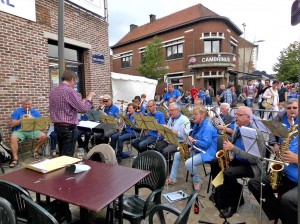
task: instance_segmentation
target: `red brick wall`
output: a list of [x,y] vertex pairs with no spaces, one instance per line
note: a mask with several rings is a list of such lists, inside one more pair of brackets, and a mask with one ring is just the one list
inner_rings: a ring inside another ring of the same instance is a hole
[[[31,98],[33,101],[33,107],[41,111],[43,116],[47,116],[48,108],[48,98],[50,87],[47,38],[44,37],[44,31],[57,34],[58,21],[58,2],[51,0],[36,0],[37,21],[34,22],[2,12],[0,12],[0,112],[0,131],[3,133],[6,144],[11,133],[10,122],[10,116],[13,110],[21,105],[21,100],[25,98]],[[111,91],[110,80],[110,68],[108,36],[108,24],[98,18],[65,3],[65,37],[86,43],[91,44],[92,49],[84,51],[84,67],[86,92],[95,91],[98,96]],[[94,64],[91,62],[92,52],[103,53],[105,57],[105,65]]]
[[[202,33],[213,32],[217,32],[224,33],[225,40],[222,41],[221,52],[226,53],[224,52],[230,53],[230,35],[237,40],[239,40],[239,36],[223,21],[211,20],[213,21],[207,21],[196,24],[188,25],[182,28],[159,35],[163,42],[164,41],[174,39],[183,36],[185,41],[183,45],[183,58],[175,60],[170,60],[165,62],[169,68],[168,72],[173,73],[183,71],[185,71],[185,75],[190,75],[190,70],[188,67],[189,56],[195,54],[202,54],[204,51],[204,41],[201,39]],[[147,44],[147,42],[153,40],[149,38],[149,39],[136,42],[123,46],[113,49],[113,55],[128,51],[133,50],[133,57],[132,55],[133,66],[130,68],[121,68],[121,59],[115,59],[112,66],[114,72],[129,74],[134,75],[138,75],[138,72],[136,70],[140,63],[140,55],[138,52],[138,48],[145,47]],[[195,80],[195,85],[198,87],[203,87],[203,79]],[[190,83],[184,83],[184,87],[188,90],[191,86],[191,78],[185,80]],[[161,94],[165,85],[159,85],[158,92]],[[218,71],[226,70],[228,68],[217,68]],[[214,68],[209,67],[207,70],[214,71]],[[192,29],[194,31],[186,33],[184,32]],[[206,68],[200,69],[199,67],[198,71],[204,71]],[[220,81],[224,82],[225,78]],[[167,50],[164,50],[165,55]],[[232,32],[228,32],[229,29]]]

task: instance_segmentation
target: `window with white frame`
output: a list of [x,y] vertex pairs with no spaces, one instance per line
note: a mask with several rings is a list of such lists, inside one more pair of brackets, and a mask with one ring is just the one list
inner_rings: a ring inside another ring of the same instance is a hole
[[121,68],[133,67],[132,66],[132,54],[121,54]]
[[220,77],[224,75],[224,72],[222,71],[204,71],[203,73],[202,71],[202,76],[205,77]]
[[220,51],[221,41],[219,40],[204,40],[204,53],[219,53]]
[[232,37],[231,36],[230,43],[230,53],[234,54],[238,53],[237,52],[238,41]]
[[166,49],[166,57],[167,55],[166,59],[169,60],[173,59],[182,58],[183,56],[183,43],[178,43],[178,41],[173,41],[175,42],[171,42],[167,44],[172,46],[167,46]]

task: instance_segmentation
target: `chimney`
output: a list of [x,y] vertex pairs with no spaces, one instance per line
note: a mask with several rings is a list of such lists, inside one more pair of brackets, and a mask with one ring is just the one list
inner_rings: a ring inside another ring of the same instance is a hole
[[156,15],[152,14],[149,15],[150,19],[150,23],[154,22],[156,19]]
[[131,31],[138,27],[137,25],[133,24],[131,24],[130,27],[130,31]]

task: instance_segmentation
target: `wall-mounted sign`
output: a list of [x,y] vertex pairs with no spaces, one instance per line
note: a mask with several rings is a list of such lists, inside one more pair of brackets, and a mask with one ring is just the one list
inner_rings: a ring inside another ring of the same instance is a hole
[[189,60],[189,64],[195,64],[196,62],[196,58],[194,57],[190,57]]
[[203,60],[202,61],[203,63],[208,62],[228,62],[229,64],[230,60],[230,57],[205,57],[201,59]]
[[104,64],[104,55],[101,53],[95,53],[93,54],[92,55],[92,63],[103,64]]
[[27,1],[21,0],[0,0],[0,11],[1,11],[20,17],[33,21],[36,21],[36,15],[35,0],[25,0]]
[[68,1],[73,3],[91,12],[100,16],[105,17],[105,4],[104,0],[68,0]]

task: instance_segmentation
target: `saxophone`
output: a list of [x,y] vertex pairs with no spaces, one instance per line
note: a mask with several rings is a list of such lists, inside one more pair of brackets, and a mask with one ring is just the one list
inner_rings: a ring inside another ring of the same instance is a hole
[[[284,165],[285,164],[281,163],[272,162],[270,165],[270,172],[269,176],[270,184],[273,190],[277,190],[280,185],[282,184],[281,181],[284,171]],[[292,114],[292,126],[290,127],[288,137],[284,138],[280,148],[279,150],[279,154],[278,159],[280,162],[284,162],[283,156],[284,152],[288,151],[290,142],[293,140],[294,136],[298,131],[297,126],[298,128],[298,125],[294,125],[294,114]]]
[[[180,143],[180,144],[177,149],[180,153],[182,159],[185,164],[185,161],[189,158],[190,154],[189,145],[188,146],[187,142],[184,142]],[[184,124],[184,128],[186,128],[186,125],[190,123],[191,122],[187,122]]]
[[[225,169],[230,167],[230,161],[229,152],[224,150],[220,150],[216,153],[216,157],[218,160],[219,165],[222,171],[226,170]],[[233,123],[228,123],[230,124],[224,125],[224,128],[222,132],[223,142],[225,142],[229,141],[228,138],[227,134],[225,133],[225,129],[230,125]]]

